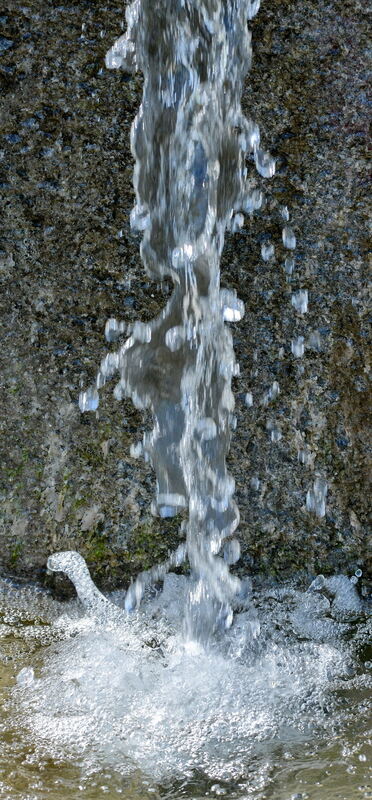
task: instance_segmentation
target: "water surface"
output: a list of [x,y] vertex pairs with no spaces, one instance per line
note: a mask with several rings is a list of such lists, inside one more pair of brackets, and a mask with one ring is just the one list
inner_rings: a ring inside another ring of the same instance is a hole
[[[368,625],[364,616],[342,624],[324,611],[322,598],[290,587],[260,590],[244,611],[236,613],[231,629],[205,647],[183,636],[179,624],[187,578],[170,574],[162,592],[160,588],[122,625],[102,625],[99,620],[87,616],[76,600],[61,604],[45,593],[29,587],[18,589],[7,583],[1,584],[0,671],[1,711],[0,796],[12,800],[115,797],[203,798],[224,795],[230,798],[274,799],[347,800],[371,797],[370,760],[370,662]],[[112,599],[120,603],[124,598],[117,592]]]

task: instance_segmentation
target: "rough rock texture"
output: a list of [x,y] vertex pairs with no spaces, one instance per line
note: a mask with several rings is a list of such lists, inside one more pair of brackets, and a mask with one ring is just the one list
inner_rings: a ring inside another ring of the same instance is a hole
[[[110,384],[102,391],[99,415],[81,415],[77,403],[80,387],[89,385],[107,348],[103,335],[106,318],[113,316],[128,321],[151,319],[163,305],[171,287],[149,284],[139,260],[139,239],[128,227],[133,198],[129,129],[140,100],[141,78],[104,70],[104,53],[122,31],[123,4],[113,0],[106,7],[88,0],[58,5],[50,0],[7,0],[1,13],[0,64],[2,83],[1,165],[2,237],[0,260],[1,352],[1,455],[0,570],[8,574],[44,579],[46,556],[57,549],[79,548],[101,585],[121,584],[138,571],[161,559],[178,541],[178,520],[161,521],[150,516],[154,477],[148,467],[128,456],[130,444],[140,439],[145,423],[129,401],[119,406],[112,397]],[[246,318],[233,329],[241,375],[235,382],[238,424],[230,454],[230,469],[236,478],[244,570],[279,576],[303,570],[309,573],[360,568],[367,572],[368,453],[366,428],[368,408],[366,133],[367,129],[367,29],[364,3],[340,0],[267,0],[252,25],[254,60],[244,94],[244,110],[260,123],[265,144],[277,158],[277,176],[269,182],[258,179],[267,194],[267,206],[237,234],[228,236],[223,262],[223,285],[236,288],[246,305]],[[293,277],[286,276],[278,204],[288,205],[298,240]],[[329,481],[326,516],[321,520],[306,510],[306,493],[317,475]],[[296,313],[290,302],[293,291],[308,289],[310,310],[304,316]],[[276,258],[264,263],[260,256],[261,243],[270,237],[276,247]],[[306,339],[304,357],[294,358],[290,341],[301,335]],[[280,395],[266,404],[263,397],[274,381],[280,382]],[[253,394],[252,408],[243,403],[247,391]],[[282,434],[277,442],[271,440],[272,426]],[[298,450],[306,451],[305,465],[298,462]]]

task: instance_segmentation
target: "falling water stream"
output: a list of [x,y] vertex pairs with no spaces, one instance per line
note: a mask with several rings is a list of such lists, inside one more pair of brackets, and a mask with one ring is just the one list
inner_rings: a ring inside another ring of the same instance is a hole
[[[65,573],[74,584],[79,598],[63,605],[39,589],[0,583],[0,634],[5,675],[0,716],[0,797],[16,800],[115,797],[199,798],[220,796],[280,800],[348,800],[372,797],[367,771],[369,669],[367,604],[357,591],[360,570],[353,576],[316,577],[309,587],[298,584],[253,586],[249,577],[239,579],[229,568],[240,559],[239,541],[233,536],[239,521],[232,478],[226,469],[226,459],[235,422],[231,379],[239,374],[228,324],[239,322],[245,310],[235,292],[220,289],[220,262],[226,230],[236,231],[263,202],[253,171],[268,179],[275,174],[275,161],[261,146],[258,125],[241,114],[240,97],[252,55],[248,21],[259,9],[259,0],[136,0],[126,9],[127,29],[105,57],[108,69],[141,70],[144,76],[143,99],[131,133],[136,204],[131,214],[131,227],[142,232],[141,257],[147,273],[157,281],[170,277],[174,290],[162,313],[148,324],[138,321],[127,331],[123,322],[109,319],[105,335],[110,342],[127,333],[126,341],[102,360],[95,385],[80,393],[81,411],[97,410],[100,388],[116,374],[115,398],[130,397],[137,409],[151,409],[154,427],[131,452],[152,464],[157,479],[153,511],[162,518],[188,512],[181,527],[182,543],[165,562],[138,576],[128,590],[105,597],[92,582],[84,560],[74,551],[49,557],[48,569]],[[307,493],[307,509],[321,517],[325,512],[327,481],[318,475]],[[297,247],[287,208],[281,210],[283,246],[290,252]],[[305,289],[292,295],[293,313],[306,314],[309,299]],[[291,343],[294,358],[302,358],[305,340],[300,336]],[[265,262],[274,256],[274,244],[267,241],[260,252]],[[188,561],[189,574],[174,574],[174,570]],[[289,275],[294,266],[291,254],[283,266]],[[282,433],[272,424],[271,437],[275,442]],[[270,397],[279,394],[279,384],[273,383]]]
[[[244,77],[250,65],[251,52],[246,3],[196,2],[133,2],[127,12],[127,32],[116,42],[105,58],[108,68],[140,69],[144,76],[143,100],[132,127],[131,142],[135,160],[134,181],[137,203],[131,214],[131,226],[142,231],[141,256],[147,273],[157,280],[170,276],[174,284],[173,294],[159,317],[147,324],[136,322],[129,338],[117,353],[106,356],[97,377],[97,388],[82,393],[80,400],[82,410],[98,406],[98,388],[117,370],[121,378],[115,389],[116,396],[129,395],[138,408],[150,407],[156,425],[137,449],[152,463],[157,477],[156,507],[161,517],[175,515],[181,508],[188,508],[185,551],[196,583],[189,599],[188,626],[195,636],[208,638],[208,628],[231,621],[231,600],[239,591],[239,580],[229,574],[228,562],[239,559],[239,543],[230,543],[224,559],[219,556],[224,540],[232,535],[240,520],[234,499],[234,479],[227,473],[225,460],[229,446],[234,404],[230,381],[238,372],[230,332],[225,323],[241,320],[245,309],[235,293],[220,289],[220,263],[226,228],[234,224],[239,212],[253,202],[244,157],[251,152],[260,173],[269,176],[274,173],[275,161],[260,149],[258,127],[242,115],[240,100]],[[127,597],[128,609],[141,598],[144,580],[141,575]],[[250,16],[256,8],[249,5]]]

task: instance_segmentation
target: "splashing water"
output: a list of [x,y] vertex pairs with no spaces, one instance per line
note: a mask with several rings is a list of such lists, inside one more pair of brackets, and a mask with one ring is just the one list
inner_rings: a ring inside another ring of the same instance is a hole
[[[36,761],[79,759],[81,796],[98,797],[90,792],[98,773],[107,768],[114,771],[118,795],[123,793],[123,777],[140,772],[144,780],[138,798],[156,792],[154,781],[170,782],[161,795],[172,797],[214,795],[260,799],[272,789],[271,768],[278,747],[284,759],[296,759],[308,742],[328,742],[334,733],[332,712],[339,706],[329,687],[342,687],[356,675],[355,656],[366,640],[365,606],[355,586],[360,576],[317,577],[307,590],[272,587],[253,596],[250,579],[239,580],[228,570],[240,557],[240,543],[232,537],[240,518],[233,496],[235,487],[225,463],[235,419],[231,379],[238,374],[229,323],[240,322],[245,308],[235,292],[220,289],[220,262],[226,230],[240,230],[245,216],[262,207],[264,197],[247,174],[246,157],[264,179],[274,176],[275,160],[261,147],[258,126],[241,115],[240,99],[244,76],[250,65],[251,51],[247,22],[258,10],[260,0],[136,0],[126,9],[127,31],[107,53],[107,68],[143,71],[143,99],[131,133],[136,203],[129,220],[132,228],[142,232],[141,255],[147,273],[158,281],[171,276],[174,292],[161,314],[149,323],[135,322],[131,329],[111,317],[104,328],[107,341],[115,342],[127,331],[128,338],[119,349],[102,360],[95,385],[80,394],[81,411],[95,411],[99,404],[99,389],[117,373],[120,378],[113,392],[118,400],[128,395],[138,409],[151,409],[155,427],[130,453],[150,460],[157,476],[155,511],[165,518],[187,508],[186,539],[163,563],[140,575],[126,593],[105,597],[93,583],[83,558],[72,550],[49,557],[48,570],[65,572],[74,584],[85,614],[72,602],[65,608],[34,598],[35,618],[43,620],[42,635],[52,647],[42,668],[21,667],[13,699],[20,727],[28,726]],[[324,517],[328,481],[317,476],[306,498],[308,511]],[[286,206],[280,210],[283,246],[294,251],[296,239]],[[308,294],[302,288],[292,295],[292,307],[300,315],[307,312]],[[258,402],[275,405],[281,390],[275,380]],[[284,435],[278,421],[266,423],[273,447]],[[306,349],[301,334],[291,342],[293,357],[300,360]],[[260,250],[264,262],[275,256],[275,246],[268,241]],[[172,574],[188,557],[191,577]],[[284,268],[289,281],[295,267],[292,254],[285,259]],[[249,479],[254,492],[265,491],[258,476]],[[367,684],[364,676],[354,686],[363,694]],[[248,391],[244,402],[251,408],[254,396]],[[339,728],[348,723],[335,711]],[[298,460],[308,463],[305,448]],[[195,775],[202,776],[194,792]],[[361,634],[354,627],[362,619]],[[18,592],[13,606],[23,599]]]
[[[83,615],[75,600],[62,604],[32,587],[21,589],[0,583],[0,619],[5,632],[4,646],[14,632],[13,663],[18,670],[17,683],[5,709],[18,733],[6,736],[0,755],[0,793],[15,800],[31,796],[34,800],[78,796],[92,800],[106,791],[112,796],[143,798],[148,791],[177,800],[187,790],[187,796],[199,798],[225,793],[230,797],[260,800],[266,796],[289,798],[299,787],[311,797],[313,775],[326,757],[328,766],[317,778],[325,788],[316,798],[360,796],[342,793],[346,766],[359,765],[352,785],[367,785],[367,763],[357,759],[368,751],[362,736],[368,725],[368,710],[364,700],[371,682],[364,671],[359,672],[357,655],[370,639],[365,602],[359,597],[355,584],[361,575],[325,577],[319,575],[305,592],[294,586],[272,586],[255,591],[253,606],[250,581],[243,581],[233,625],[210,642],[208,648],[181,635],[179,623],[190,589],[191,577],[167,573],[161,590],[146,590],[141,606],[130,615],[124,613],[125,593],[116,592],[108,599],[96,590],[81,555],[69,552],[49,557],[48,568],[68,572],[86,609]],[[339,793],[326,792],[334,769],[341,786]],[[139,787],[133,793],[125,788],[132,775],[138,775]],[[71,783],[72,765],[79,766],[75,781]],[[23,650],[32,661],[33,667],[26,665]],[[328,752],[334,738],[333,755]]]

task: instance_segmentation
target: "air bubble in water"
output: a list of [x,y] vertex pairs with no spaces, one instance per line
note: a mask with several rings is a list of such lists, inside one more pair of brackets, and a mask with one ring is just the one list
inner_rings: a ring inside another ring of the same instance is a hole
[[295,249],[296,247],[296,237],[294,232],[292,228],[288,226],[285,226],[282,231],[282,238],[284,246],[289,249]]
[[292,340],[291,345],[291,350],[293,355],[297,358],[301,358],[304,354],[304,337],[302,336],[298,336],[297,338]]
[[256,147],[254,155],[255,165],[257,170],[261,176],[267,178],[271,178],[275,173],[275,159],[271,155],[271,154]]
[[292,305],[298,313],[305,314],[308,309],[308,290],[299,290],[292,295],[291,302]]
[[262,258],[264,261],[268,261],[273,257],[275,252],[275,248],[273,244],[271,243],[263,243],[261,246],[261,254]]
[[79,407],[82,412],[90,411],[94,411],[98,409],[99,403],[99,396],[98,392],[96,388],[88,388],[85,392],[81,392],[79,396]]

